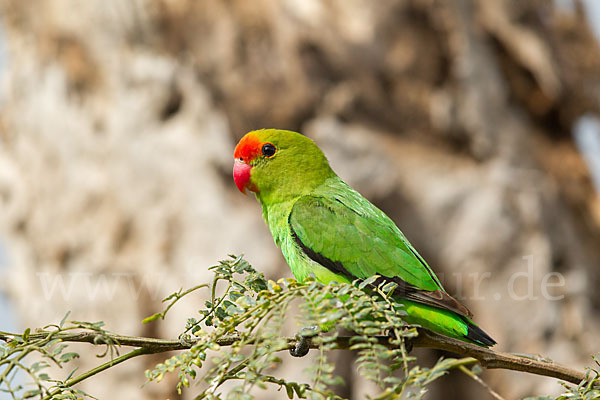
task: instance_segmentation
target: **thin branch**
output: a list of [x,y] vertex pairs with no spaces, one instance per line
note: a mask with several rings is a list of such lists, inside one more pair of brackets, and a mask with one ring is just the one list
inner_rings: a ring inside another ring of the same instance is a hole
[[503,352],[499,352],[473,344],[464,342],[456,339],[446,337],[424,329],[419,329],[419,336],[414,339],[413,345],[417,347],[433,348],[450,352],[464,356],[474,357],[484,367],[490,369],[505,369],[526,372],[538,375],[547,376],[567,381],[574,384],[578,384],[587,377],[585,372],[566,367],[551,361],[527,357]]
[[[80,382],[103,371],[107,369],[137,356],[147,354],[151,354],[151,352],[148,348],[144,347],[139,348],[135,349],[128,353],[111,360],[100,365],[76,377],[71,378],[60,384],[61,387],[71,387]],[[53,398],[56,394],[60,393],[61,389],[60,388],[53,391],[43,398],[43,400],[49,400]],[[63,341],[69,341],[64,339],[63,339]]]
[[477,375],[474,372],[467,368],[463,365],[462,365],[458,367],[460,371],[461,371],[474,380],[487,390],[488,392],[494,399],[499,400],[506,400],[496,392]]
[[[577,385],[586,378],[585,372],[569,368],[553,362],[503,352],[499,352],[455,339],[443,336],[419,327],[417,337],[410,339],[411,344],[415,347],[429,348],[443,350],[462,356],[473,358],[473,363],[479,362],[483,367],[490,369],[505,369],[525,372],[560,379]],[[195,341],[166,340],[151,338],[126,336],[105,332],[101,335],[95,332],[59,332],[52,336],[65,342],[84,342],[94,344],[105,344],[101,338],[108,338],[118,345],[137,347],[144,350],[140,354],[148,354],[189,349],[194,345]],[[339,336],[335,340],[338,350],[350,349],[352,336]],[[229,335],[216,340],[220,346],[230,346],[238,340],[238,335]],[[0,340],[7,342],[13,341],[16,335],[0,332]],[[383,336],[377,336],[379,343],[387,347],[394,347],[389,342],[389,337]],[[48,332],[29,334],[29,340],[41,339],[48,335]],[[286,338],[288,345],[287,349],[295,348],[298,340],[292,337]],[[320,346],[307,337],[311,349],[315,349]]]

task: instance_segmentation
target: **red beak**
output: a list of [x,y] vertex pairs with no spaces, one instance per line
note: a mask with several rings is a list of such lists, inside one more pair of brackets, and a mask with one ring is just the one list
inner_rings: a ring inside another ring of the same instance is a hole
[[[234,163],[233,172],[233,176],[235,183],[238,188],[242,193],[246,194],[245,189],[250,183],[250,179],[251,171],[252,167],[239,159],[235,159]],[[252,188],[249,189],[252,190]]]

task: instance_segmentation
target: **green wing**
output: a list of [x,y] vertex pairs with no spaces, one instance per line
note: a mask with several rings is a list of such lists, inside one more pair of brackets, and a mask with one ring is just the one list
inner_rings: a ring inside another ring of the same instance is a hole
[[296,201],[289,216],[288,221],[293,238],[307,256],[337,274],[345,276],[351,280],[368,278],[374,275],[381,275],[381,280],[394,282],[399,286],[394,293],[404,298],[424,304],[452,311],[465,316],[472,316],[468,309],[446,293],[436,276],[392,221],[382,212],[352,189],[346,186],[342,192],[332,196],[318,195],[303,196]]

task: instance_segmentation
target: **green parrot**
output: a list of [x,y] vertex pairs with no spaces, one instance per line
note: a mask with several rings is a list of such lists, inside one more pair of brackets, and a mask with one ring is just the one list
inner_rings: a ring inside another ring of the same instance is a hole
[[409,324],[417,324],[444,335],[487,347],[497,343],[473,322],[471,312],[445,291],[436,275],[395,224],[388,216],[339,178],[331,168],[324,154],[312,140],[296,132],[273,129],[266,129],[248,132],[235,147],[233,175],[237,188],[245,194],[246,189],[254,192],[262,207],[263,215],[276,244],[280,248],[296,279],[301,282],[310,274],[324,284],[334,281],[349,283],[357,279],[365,279],[375,275],[381,276],[376,283],[393,282],[397,284],[394,299],[403,304],[408,316],[404,318]]

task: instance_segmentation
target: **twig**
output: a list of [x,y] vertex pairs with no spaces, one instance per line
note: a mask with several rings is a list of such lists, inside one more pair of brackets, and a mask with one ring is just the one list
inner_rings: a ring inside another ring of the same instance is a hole
[[[578,385],[586,376],[585,372],[572,369],[550,361],[543,361],[503,352],[499,352],[455,339],[443,336],[419,327],[417,337],[410,339],[413,346],[443,350],[459,355],[473,358],[472,363],[478,362],[484,367],[490,369],[505,369],[526,372],[538,375],[553,377]],[[135,355],[190,349],[194,345],[195,341],[166,340],[142,337],[126,336],[105,332],[100,335],[95,332],[60,332],[54,334],[53,338],[59,339],[64,342],[84,342],[94,344],[106,344],[100,339],[107,338],[120,345],[136,347],[143,350]],[[340,336],[335,339],[337,349],[350,349],[352,336]],[[216,340],[220,346],[230,346],[238,340],[238,335],[229,335]],[[50,332],[39,332],[28,335],[30,340],[40,339],[46,337]],[[294,336],[286,338],[288,345],[284,350],[295,348],[298,341]],[[0,332],[0,340],[10,342],[18,335]],[[378,336],[377,339],[381,345],[392,348],[388,336]],[[320,346],[308,338],[310,348],[315,349]],[[101,370],[111,367],[105,363],[106,367]]]
[[[506,400],[496,392],[477,375],[463,365],[461,365],[457,368],[461,371],[474,380],[487,390],[488,392],[494,399],[499,400]],[[469,359],[468,357],[467,360]]]
[[[100,365],[76,377],[71,378],[62,383],[60,386],[65,387],[71,387],[80,382],[109,368],[113,366],[140,355],[147,354],[151,354],[151,351],[144,347],[140,347],[128,353],[111,360]],[[57,394],[61,392],[60,388],[51,392],[42,399],[45,400],[49,400],[53,398]]]

